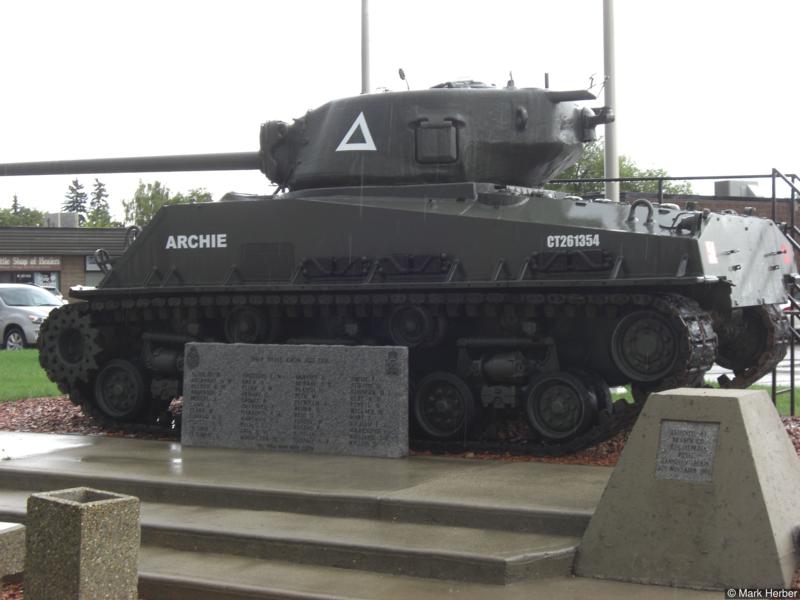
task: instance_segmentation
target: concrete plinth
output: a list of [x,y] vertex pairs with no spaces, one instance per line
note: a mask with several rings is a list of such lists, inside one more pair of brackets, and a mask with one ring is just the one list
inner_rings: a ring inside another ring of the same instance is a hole
[[576,564],[577,575],[702,589],[782,587],[788,585],[799,560],[792,541],[793,530],[800,524],[800,462],[771,401],[763,391],[694,389],[678,389],[651,395],[634,428],[582,540]]
[[137,599],[138,554],[140,542],[139,517],[139,502],[138,498],[82,487],[30,495],[27,504],[27,552],[25,562],[25,596],[27,600],[52,600]]
[[0,523],[0,577],[4,577],[22,572],[24,568],[25,554],[25,526],[15,523]]

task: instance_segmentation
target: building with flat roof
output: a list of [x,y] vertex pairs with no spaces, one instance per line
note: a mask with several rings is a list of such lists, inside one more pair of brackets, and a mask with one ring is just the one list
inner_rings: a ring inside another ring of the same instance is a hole
[[30,283],[38,285],[57,287],[66,298],[69,288],[76,285],[95,286],[102,278],[103,274],[93,258],[97,249],[104,248],[113,259],[122,254],[125,246],[126,228],[36,227],[0,227],[0,283]]

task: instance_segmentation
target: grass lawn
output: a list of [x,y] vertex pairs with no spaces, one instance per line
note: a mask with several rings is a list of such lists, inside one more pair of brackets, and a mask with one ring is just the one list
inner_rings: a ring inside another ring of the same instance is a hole
[[[779,414],[783,416],[791,416],[790,403],[790,392],[779,393],[777,397],[777,406]],[[612,390],[612,396],[613,400],[624,399],[629,403],[633,403],[629,385],[624,392],[617,392]],[[753,385],[748,389],[755,390],[762,390],[766,392],[768,396],[771,396],[771,385]],[[795,392],[795,414],[800,416],[800,391]],[[715,388],[719,387],[717,383],[713,382],[708,384]],[[778,385],[778,391],[780,392],[782,386]]]
[[61,395],[57,386],[49,380],[38,362],[38,349],[26,349],[18,351],[0,351],[0,402],[32,397],[43,397]]

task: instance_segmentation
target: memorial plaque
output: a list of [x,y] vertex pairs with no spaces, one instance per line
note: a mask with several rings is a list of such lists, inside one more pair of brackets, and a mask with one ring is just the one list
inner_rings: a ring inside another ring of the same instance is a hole
[[186,346],[182,427],[182,443],[188,445],[389,457],[401,457],[408,455],[408,350],[399,347],[295,345],[206,344],[191,343]]
[[714,461],[720,424],[716,423],[687,421],[663,420],[661,424],[660,435],[655,474],[656,479],[685,481],[700,483],[712,481]]

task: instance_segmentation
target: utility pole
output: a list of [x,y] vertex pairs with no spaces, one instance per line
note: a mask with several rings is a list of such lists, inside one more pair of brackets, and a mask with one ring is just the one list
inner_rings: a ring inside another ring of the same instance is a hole
[[370,92],[369,63],[369,25],[368,0],[362,0],[361,29],[361,66],[362,86],[361,93],[365,94]]
[[[605,124],[605,137],[604,178],[619,178],[619,164],[616,134],[616,121],[619,115],[616,105],[615,92],[615,54],[613,0],[603,0],[604,61],[604,92],[605,106],[613,110],[615,115],[615,120]],[[619,182],[606,182],[605,187],[605,197],[614,200],[619,200]]]

